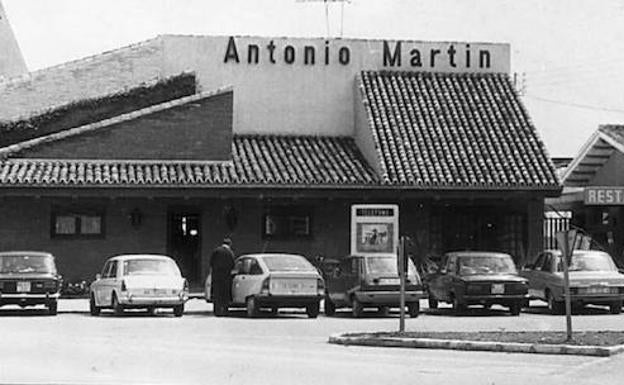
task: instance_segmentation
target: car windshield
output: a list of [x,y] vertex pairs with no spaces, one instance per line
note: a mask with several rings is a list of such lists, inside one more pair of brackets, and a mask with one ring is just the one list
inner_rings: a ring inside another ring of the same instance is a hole
[[26,255],[20,255],[0,256],[0,273],[5,273],[9,274],[14,273],[51,273],[55,275],[56,271],[52,256],[29,255],[25,254]]
[[123,273],[125,276],[136,275],[172,275],[179,276],[180,274],[179,270],[174,261],[163,259],[149,259],[136,259],[128,260],[123,262]]
[[505,274],[518,274],[514,263],[510,256],[502,255],[475,255],[473,256],[462,256],[458,257],[458,270],[460,275],[472,275]]
[[282,255],[278,256],[276,255],[274,256],[265,256],[261,259],[263,259],[267,267],[271,271],[316,271],[315,267],[302,256],[288,255]]
[[[570,266],[568,271],[617,271],[617,268],[611,257],[605,253],[580,253],[578,254],[573,254]],[[559,272],[563,271],[563,267],[561,258],[559,258],[558,267]]]
[[[397,259],[394,257],[365,257],[367,272],[371,274],[383,276],[398,276],[398,272]],[[413,261],[409,260],[408,265],[408,275],[416,275],[416,270]]]

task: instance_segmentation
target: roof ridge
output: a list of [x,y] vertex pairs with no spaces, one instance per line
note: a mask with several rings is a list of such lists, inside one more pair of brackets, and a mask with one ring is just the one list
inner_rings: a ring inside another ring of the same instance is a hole
[[4,78],[0,78],[0,90],[5,89],[3,88],[23,82],[30,81],[43,74],[54,70],[65,69],[91,62],[99,58],[124,51],[131,50],[140,47],[146,46],[154,42],[162,41],[162,35],[158,35],[158,36],[141,41],[133,43],[120,47],[108,50],[91,55],[61,63],[48,67],[29,72],[27,74]]
[[47,135],[28,140],[0,148],[0,158],[42,144],[56,141],[75,136],[119,123],[133,120],[143,116],[162,111],[189,103],[195,101],[219,95],[227,92],[231,92],[233,88],[229,86],[218,88],[214,90],[202,92],[150,106],[113,117],[81,126],[64,130]]

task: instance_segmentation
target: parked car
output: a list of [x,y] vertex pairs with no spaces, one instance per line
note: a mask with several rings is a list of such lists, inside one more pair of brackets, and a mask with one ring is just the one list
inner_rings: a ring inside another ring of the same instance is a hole
[[[610,255],[600,251],[582,251],[578,250],[573,252],[571,263],[569,267],[570,291],[572,304],[576,307],[581,307],[587,304],[604,305],[608,306],[612,314],[621,314],[622,302],[624,295],[624,274],[620,273]],[[563,314],[565,310],[564,303],[562,252],[558,250],[546,250],[538,255],[534,263],[529,264],[521,271],[521,275],[529,279],[529,293],[531,297],[546,301],[550,310],[553,314]]]
[[[389,307],[398,307],[400,303],[400,284],[397,265],[397,258],[390,255],[382,256],[363,256],[351,255],[327,268],[327,286],[324,306],[326,315],[330,316],[334,315],[337,308],[351,307],[353,317],[360,317],[366,307],[376,307],[381,314],[387,314]],[[420,309],[419,300],[424,297],[422,283],[413,263],[409,259],[408,266],[408,272],[406,280],[406,291],[405,300],[410,316],[417,317]]]
[[[282,307],[295,308],[305,308],[309,318],[316,318],[319,313],[319,305],[325,289],[325,283],[318,271],[305,257],[293,254],[271,253],[241,255],[236,260],[233,272],[232,287],[232,300],[229,307],[245,307],[249,317],[256,317],[261,308],[268,308],[274,316]],[[207,277],[205,287],[205,296],[207,301],[211,301],[211,276]]]
[[437,308],[440,301],[451,303],[455,312],[463,312],[467,306],[479,304],[487,308],[495,304],[508,307],[512,315],[519,315],[523,306],[528,300],[528,283],[526,279],[519,276],[515,265],[510,255],[503,253],[467,251],[446,253],[443,257],[439,270],[429,276],[427,284],[429,291],[429,307],[433,309]]
[[62,283],[62,278],[57,272],[53,255],[49,253],[29,251],[0,252],[0,306],[14,304],[22,307],[40,305],[45,305],[50,315],[56,315],[58,300]]
[[182,276],[178,267],[174,260],[167,256],[159,255],[130,254],[111,257],[105,263],[101,273],[96,275],[96,280],[90,285],[90,313],[94,316],[100,315],[100,309],[112,309],[117,316],[123,314],[125,309],[133,309],[142,308],[152,312],[157,308],[172,308],[176,317],[182,317],[184,310],[184,305],[188,298],[188,283]]

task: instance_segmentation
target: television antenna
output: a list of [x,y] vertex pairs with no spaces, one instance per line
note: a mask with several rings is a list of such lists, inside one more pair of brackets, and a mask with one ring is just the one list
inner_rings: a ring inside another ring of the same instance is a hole
[[344,4],[352,2],[349,0],[296,0],[296,2],[320,2],[324,3],[325,18],[326,36],[330,38],[330,33],[329,12],[330,4],[334,4],[339,3],[340,5],[340,24],[339,37],[343,37],[344,17]]

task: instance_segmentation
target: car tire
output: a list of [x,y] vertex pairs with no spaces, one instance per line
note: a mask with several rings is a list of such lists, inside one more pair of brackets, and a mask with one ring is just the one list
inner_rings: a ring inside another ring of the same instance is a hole
[[457,297],[453,295],[452,300],[452,304],[453,310],[457,315],[466,311],[466,305],[460,302],[458,298]]
[[317,318],[319,314],[320,310],[320,305],[317,301],[316,303],[310,304],[306,306],[306,312],[309,318]]
[[420,310],[420,306],[419,302],[411,302],[413,303],[408,303],[408,311],[409,315],[411,318],[415,318],[418,317]]
[[389,310],[388,306],[379,306],[378,309],[378,315],[384,317],[388,316],[389,312]]
[[609,308],[610,314],[620,314],[622,311],[622,301],[615,301],[609,305]]
[[434,298],[430,295],[428,299],[428,305],[430,309],[437,309],[438,307],[438,300]]
[[173,307],[173,313],[175,317],[182,317],[184,313],[184,308],[185,308],[184,304],[180,304]]
[[270,315],[274,317],[278,315],[279,311],[279,307],[277,306],[272,306],[270,309]]
[[336,307],[335,305],[328,296],[326,296],[324,302],[324,311],[326,316],[331,316],[335,315]]
[[512,316],[517,316],[520,314],[522,307],[522,303],[518,301],[513,303],[509,306],[509,310]]
[[247,298],[246,303],[246,309],[247,317],[252,318],[254,318],[258,316],[258,309],[255,297],[251,296]]
[[99,316],[100,314],[100,309],[96,304],[94,294],[92,293],[90,297],[89,308],[90,306],[90,315],[93,316]]
[[111,304],[114,313],[116,316],[120,316],[124,314],[124,309],[122,304],[120,303],[119,302],[116,294],[114,292],[112,295],[112,306]]
[[552,292],[549,291],[547,295],[547,299],[548,307],[551,313],[555,315],[561,315],[565,313],[565,306],[563,301],[556,301],[552,293]]
[[353,297],[352,300],[352,313],[353,317],[358,318],[362,317],[363,311],[363,306],[361,302],[355,297]]
[[57,314],[57,308],[58,304],[57,300],[51,300],[47,305],[48,310],[48,314],[51,315],[56,316]]

